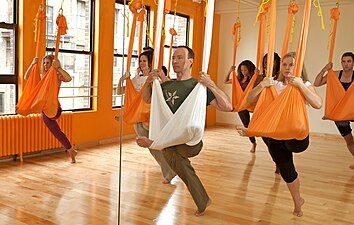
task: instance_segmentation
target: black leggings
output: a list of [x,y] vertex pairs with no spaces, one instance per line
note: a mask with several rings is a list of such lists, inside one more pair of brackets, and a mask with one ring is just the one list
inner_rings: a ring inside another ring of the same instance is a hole
[[[250,121],[250,114],[248,110],[244,110],[239,112],[238,113],[238,114],[243,124],[246,128],[248,128]],[[255,137],[249,137],[250,142],[252,143],[256,143],[256,141]]]
[[293,160],[293,153],[299,153],[304,151],[308,148],[309,144],[309,135],[305,139],[301,140],[291,139],[293,140],[277,140],[270,138],[263,138],[268,147],[268,150],[273,160],[279,169],[282,177],[286,183],[291,183],[297,178],[298,174],[297,174]]
[[350,122],[352,121],[335,121],[335,126],[336,124],[337,128],[339,131],[342,137],[346,136],[352,132],[351,126]]

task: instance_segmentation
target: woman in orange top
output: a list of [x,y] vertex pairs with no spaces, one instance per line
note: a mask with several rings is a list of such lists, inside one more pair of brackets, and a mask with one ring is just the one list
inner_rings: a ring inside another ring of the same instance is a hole
[[[75,158],[77,154],[77,150],[74,150],[70,142],[59,126],[56,120],[59,118],[62,112],[60,105],[59,106],[56,116],[52,118],[47,117],[43,112],[42,114],[42,118],[45,124],[51,132],[65,148],[67,152],[71,158],[72,163],[76,162]],[[48,55],[43,58],[43,70],[41,76],[41,80],[48,71],[51,66],[57,71],[58,85],[60,88],[61,82],[70,82],[72,79],[70,75],[66,71],[62,69],[59,61],[54,59],[53,55]],[[35,57],[32,62],[30,66],[27,70],[23,79],[27,80],[34,65],[38,63],[38,57]]]

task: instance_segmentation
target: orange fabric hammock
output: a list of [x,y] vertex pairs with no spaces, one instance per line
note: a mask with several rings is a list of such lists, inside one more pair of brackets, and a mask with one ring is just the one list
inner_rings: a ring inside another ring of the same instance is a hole
[[[325,107],[325,118],[335,121],[354,120],[354,87],[353,82],[346,92],[343,87],[335,72],[331,68],[327,74],[326,102]],[[340,12],[338,7],[332,8],[330,12],[333,23],[330,40],[329,62],[333,62],[333,53],[337,27],[337,23],[339,19]]]
[[[60,104],[58,100],[59,88],[58,82],[57,71],[52,67],[43,75],[41,80],[35,85],[33,85],[38,78],[39,74],[37,65],[31,72],[32,77],[28,87],[26,87],[26,91],[22,95],[20,100],[17,106],[17,113],[25,116],[31,113],[43,113],[50,118],[55,117]],[[58,30],[57,31],[55,51],[54,60],[58,60],[58,55],[60,39],[60,36],[66,34],[67,27],[66,18],[62,14],[62,9],[58,16],[56,21]],[[38,45],[36,51],[36,55],[38,55]],[[40,36],[40,28],[38,34],[38,39]],[[43,16],[39,17],[42,18]]]
[[[278,97],[274,87],[266,88],[261,94],[248,129],[248,136],[255,136],[268,137],[282,140],[295,139],[293,138],[300,140],[306,138],[309,132],[309,127],[307,113],[305,104],[305,100],[299,89],[290,85],[288,85],[282,93]],[[304,13],[299,41],[297,49],[297,55],[295,65],[295,76],[299,77],[301,75],[307,42],[311,4],[311,0],[306,0],[305,4]],[[267,78],[272,74],[274,56],[275,34],[276,8],[276,0],[272,0],[271,12],[268,55],[267,72]]]
[[142,51],[143,32],[144,23],[146,11],[144,6],[141,11],[138,14],[137,20],[140,22],[139,25],[139,37],[138,54],[140,55]]
[[143,90],[145,87],[145,83],[142,88],[139,92],[135,90],[134,86],[129,76],[126,80],[126,93],[124,99],[123,117],[124,121],[125,122],[129,124],[134,124],[140,122],[149,122],[150,106],[150,104],[144,102],[142,96]]
[[[237,78],[235,71],[233,71],[232,86],[232,102],[234,111],[238,112],[246,109],[249,111],[254,111],[255,107],[255,104],[250,104],[247,100],[248,93],[253,89],[255,82],[260,74],[256,70],[245,90],[243,91]],[[269,8],[269,1],[263,1],[260,7],[258,15],[259,25],[258,39],[257,50],[257,54],[256,65],[259,71],[262,67],[262,62],[264,51],[265,42],[266,14]],[[237,47],[235,41],[239,38],[235,35],[238,35],[237,28],[240,29],[239,25],[236,23],[234,26],[234,46],[233,63],[235,63]]]
[[[149,121],[149,104],[144,103],[142,96],[142,91],[145,86],[144,84],[142,88],[139,92],[136,91],[132,82],[129,75],[126,79],[125,98],[124,96],[123,119],[125,123],[134,124],[140,122],[145,122]],[[130,9],[133,14],[133,21],[131,29],[129,44],[128,50],[128,54],[126,67],[126,71],[130,73],[130,69],[134,40],[136,27],[136,23],[137,19],[141,22],[140,25],[140,35],[142,35],[142,30],[145,13],[144,7],[138,14],[138,10],[142,7],[141,2],[138,0],[136,1],[132,1],[129,6]],[[139,37],[139,48],[141,51],[141,45],[140,47],[141,41]]]
[[135,35],[136,25],[138,14],[137,10],[139,10],[142,6],[140,1],[138,0],[134,0],[129,3],[129,8],[132,13],[133,13],[133,18],[132,25],[129,42],[128,51],[126,71],[129,72],[130,72],[130,68],[132,56],[133,47]]
[[293,1],[289,3],[288,10],[288,14],[286,26],[285,33],[285,35],[282,46],[282,52],[281,56],[283,59],[283,56],[287,54],[288,50],[289,38],[290,37],[292,24],[294,19],[293,19],[295,14],[298,12],[299,8],[297,4]]
[[[32,70],[31,70],[27,81],[21,96],[16,107],[16,112],[19,114],[23,115],[27,115],[31,113],[30,109],[31,101],[28,100],[32,97],[31,93],[33,89],[34,90],[36,86],[40,81],[40,69],[38,63],[36,63],[32,68]],[[45,19],[46,17],[46,13],[43,7],[43,5],[40,5],[35,18],[34,20],[35,28],[35,33],[36,51],[35,56],[38,57],[39,55],[39,47],[44,48],[43,44],[41,43],[41,39],[42,23]]]

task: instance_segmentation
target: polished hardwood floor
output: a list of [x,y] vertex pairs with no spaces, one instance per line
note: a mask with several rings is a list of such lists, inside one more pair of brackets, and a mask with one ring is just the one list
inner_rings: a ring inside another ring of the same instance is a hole
[[[308,150],[295,156],[295,160],[301,180],[301,192],[306,201],[303,207],[304,217],[298,218],[292,215],[293,204],[285,183],[274,172],[274,165],[261,139],[257,138],[257,150],[255,154],[249,152],[250,144],[247,138],[239,137],[232,128],[222,127],[207,128],[204,139],[204,148],[198,156],[190,159],[213,201],[203,217],[196,217],[192,214],[196,208],[183,182],[177,176],[170,185],[162,184],[162,177],[158,166],[148,151],[137,146],[133,139],[124,141],[123,145],[120,224],[129,225],[157,224],[162,225],[174,224],[179,225],[258,224],[354,224],[354,171],[348,168],[354,161],[341,138],[329,138],[325,136],[313,136]],[[0,162],[0,186],[0,224],[66,224],[70,225],[93,224],[118,224],[118,194],[119,144],[110,144],[102,146],[80,149],[77,164],[70,164],[64,152],[60,153],[28,158],[23,162]]]

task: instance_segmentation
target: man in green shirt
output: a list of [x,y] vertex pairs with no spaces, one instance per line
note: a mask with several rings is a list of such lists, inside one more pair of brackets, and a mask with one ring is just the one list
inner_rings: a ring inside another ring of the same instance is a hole
[[[232,104],[230,102],[228,97],[211,79],[209,75],[201,72],[199,80],[194,79],[190,72],[191,67],[194,61],[194,54],[193,50],[186,46],[179,46],[175,51],[172,58],[172,65],[174,70],[177,75],[177,80],[168,80],[163,82],[161,86],[165,100],[172,112],[175,113],[180,106],[194,88],[198,82],[207,87],[207,105],[213,105],[219,110],[229,112],[233,110]],[[184,144],[174,146],[170,146],[162,150],[164,156],[167,162],[170,166],[184,182],[192,196],[192,197],[198,208],[194,215],[199,216],[204,214],[206,207],[210,205],[211,201],[204,187],[191,164],[189,158],[198,155],[202,148],[204,142],[200,141],[197,145],[191,146]],[[151,98],[153,80],[158,76],[162,77],[159,71],[153,71],[150,75],[146,82],[150,85],[144,89],[144,99],[146,102],[150,102]],[[142,147],[150,147],[153,141],[145,137],[137,137],[137,144]]]

